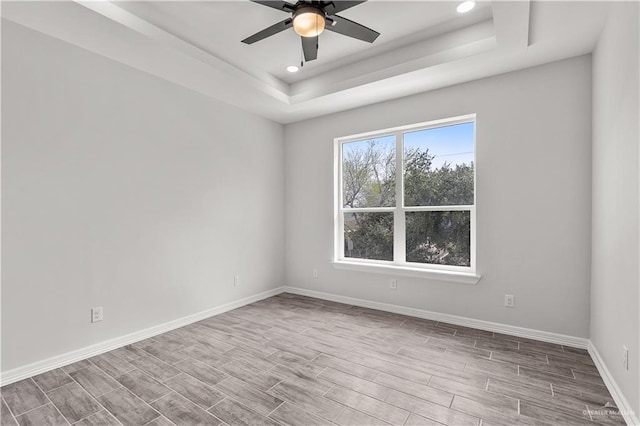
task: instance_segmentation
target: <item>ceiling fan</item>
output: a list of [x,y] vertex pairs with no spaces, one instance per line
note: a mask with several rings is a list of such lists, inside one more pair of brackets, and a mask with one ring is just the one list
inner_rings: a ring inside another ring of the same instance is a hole
[[378,32],[336,14],[366,1],[308,1],[300,0],[294,4],[283,1],[262,1],[252,0],[253,2],[291,14],[291,16],[243,40],[244,44],[252,44],[292,27],[294,31],[301,36],[304,59],[308,62],[316,59],[318,50],[318,37],[325,29],[337,33],[371,43],[380,35]]

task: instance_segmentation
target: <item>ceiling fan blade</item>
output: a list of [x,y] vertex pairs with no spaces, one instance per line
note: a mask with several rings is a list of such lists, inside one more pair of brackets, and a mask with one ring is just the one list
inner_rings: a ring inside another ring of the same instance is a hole
[[271,36],[292,27],[292,18],[288,18],[271,26],[241,41],[246,44],[252,44],[256,42]]
[[325,12],[329,15],[333,15],[340,12],[350,8],[358,5],[367,1],[368,0],[354,1],[342,1],[335,0],[337,1],[324,1],[325,5],[324,8]]
[[348,19],[335,15],[330,18],[335,24],[329,22],[325,29],[334,32],[347,36],[371,43],[381,34],[371,29]]
[[313,37],[301,37],[302,41],[302,45],[305,61],[308,62],[317,59],[318,41],[318,36]]
[[271,8],[283,11],[288,13],[294,10],[296,10],[295,9],[294,5],[284,1],[267,1],[257,0],[253,0],[251,1]]

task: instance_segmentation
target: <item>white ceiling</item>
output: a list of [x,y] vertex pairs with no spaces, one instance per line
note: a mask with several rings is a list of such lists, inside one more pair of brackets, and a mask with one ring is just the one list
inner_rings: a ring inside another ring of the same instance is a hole
[[[286,71],[287,65],[300,65],[301,39],[292,29],[275,35],[252,45],[239,43],[243,39],[291,15],[249,1],[183,2],[116,2],[120,7],[165,30],[240,68],[257,74],[268,73],[288,83],[296,82],[325,71],[343,66],[345,61],[354,62],[349,58],[357,53],[362,58],[375,55],[376,51],[409,36],[421,35],[424,31],[444,22],[459,19],[463,16],[456,12],[456,3],[443,1],[433,2],[402,1],[392,2],[371,1],[346,10],[339,15],[373,28],[381,34],[375,43],[371,44],[327,31],[322,34],[320,40],[319,59],[306,64],[299,73],[291,74]],[[464,16],[466,23],[472,17],[474,21],[491,18],[490,2],[481,2],[472,12]]]
[[374,43],[370,44],[327,31],[320,35],[318,60],[307,63],[298,74],[286,73],[285,66],[300,63],[300,39],[291,29],[251,45],[244,45],[240,40],[288,16],[284,13],[247,1],[145,1],[129,2],[104,0],[96,2],[3,2],[2,17],[31,28],[276,121],[287,123],[425,91],[591,52],[598,38],[610,5],[607,1],[481,1],[468,15],[457,14],[455,1],[389,1],[371,0],[340,13],[344,16],[382,33]]

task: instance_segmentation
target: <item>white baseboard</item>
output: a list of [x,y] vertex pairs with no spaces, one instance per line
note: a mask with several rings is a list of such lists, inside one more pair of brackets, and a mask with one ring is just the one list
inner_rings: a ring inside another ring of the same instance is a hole
[[368,308],[437,321],[495,332],[573,347],[584,349],[588,348],[588,339],[526,328],[463,317],[385,303],[343,296],[294,287],[283,287],[285,292]]
[[79,349],[0,373],[0,386],[2,386],[58,368],[71,364],[80,360],[104,353],[117,348],[149,338],[204,319],[219,314],[274,296],[283,292],[283,286],[212,308],[165,323]]
[[598,370],[614,400],[618,409],[623,416],[628,425],[640,425],[640,420],[637,413],[635,413],[611,374],[598,351],[591,341],[589,341],[588,351],[592,358]]

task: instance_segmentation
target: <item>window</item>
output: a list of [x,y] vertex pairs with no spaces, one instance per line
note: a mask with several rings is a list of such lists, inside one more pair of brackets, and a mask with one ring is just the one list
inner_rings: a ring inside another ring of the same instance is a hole
[[336,177],[335,264],[349,265],[372,270],[382,267],[384,271],[410,271],[419,275],[432,273],[475,277],[475,115],[460,117],[336,139]]

